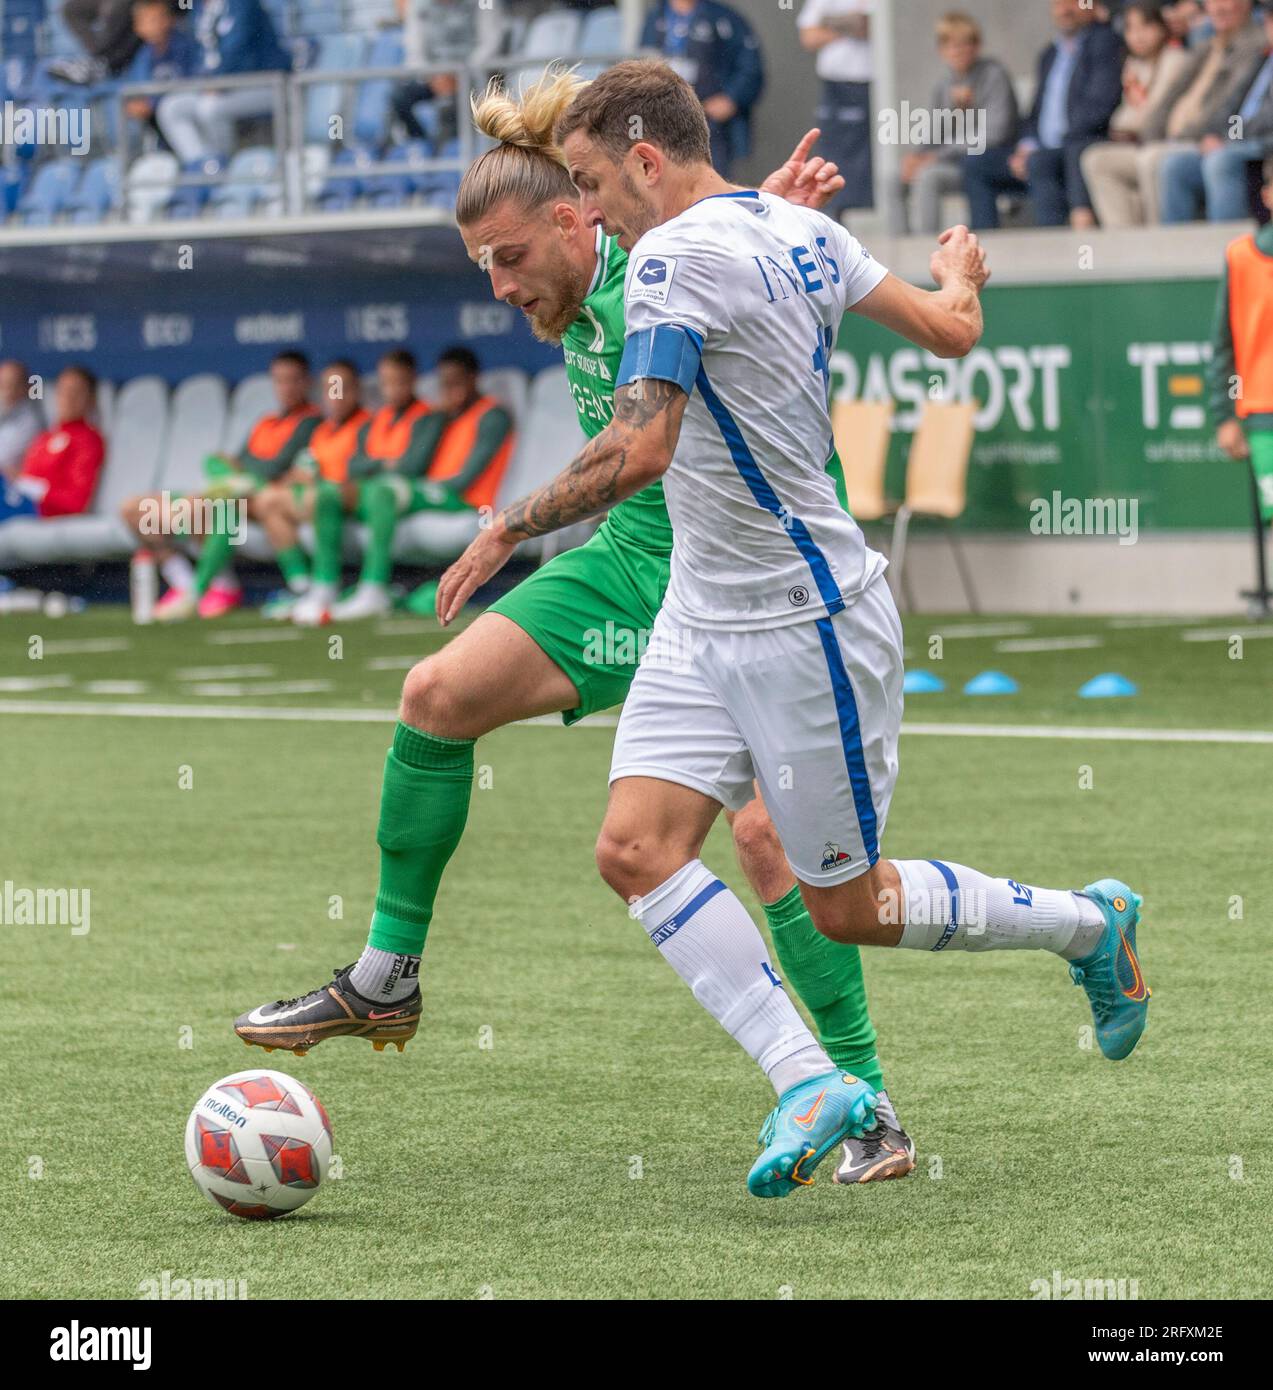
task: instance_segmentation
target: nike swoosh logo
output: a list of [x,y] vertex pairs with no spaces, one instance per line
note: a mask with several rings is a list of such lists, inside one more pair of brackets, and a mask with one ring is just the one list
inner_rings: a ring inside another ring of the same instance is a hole
[[400,1016],[406,1011],[400,1008],[384,1012],[369,1011],[367,1016],[369,1020],[380,1020]]
[[1121,948],[1125,952],[1134,977],[1134,982],[1132,990],[1122,989],[1124,995],[1130,1002],[1143,1002],[1147,994],[1147,988],[1135,953],[1132,949],[1121,927],[1119,931]]
[[793,1123],[805,1130],[811,1130],[825,1102],[827,1091],[823,1089],[819,1094],[805,1114],[793,1116]]
[[265,1025],[303,1013],[313,1009],[324,1001],[320,998],[310,1003],[297,1005],[292,1008],[267,1015],[263,1011],[265,1006],[255,1009],[248,1017],[248,1022],[255,1025]]

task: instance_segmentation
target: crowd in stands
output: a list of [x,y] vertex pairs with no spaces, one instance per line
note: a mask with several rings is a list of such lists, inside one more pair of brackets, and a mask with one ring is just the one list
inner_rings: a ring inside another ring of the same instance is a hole
[[[382,353],[376,372],[377,407],[366,403],[357,367],[343,358],[330,362],[319,375],[317,405],[309,361],[298,349],[279,352],[269,367],[275,407],[256,421],[236,454],[211,454],[204,460],[200,487],[176,510],[172,494],[134,496],[125,501],[119,513],[141,551],[157,564],[168,587],[153,615],[160,621],[218,617],[242,603],[242,590],[231,563],[237,516],[261,524],[287,587],[267,608],[267,615],[309,625],[374,616],[390,610],[394,535],[402,519],[426,512],[477,512],[492,507],[516,442],[511,410],[479,388],[480,362],[469,348],[455,345],[437,358],[435,400],[418,396],[418,361],[404,346]],[[88,512],[106,454],[106,443],[94,420],[96,379],[84,366],[67,366],[56,379],[51,428],[31,392],[34,379],[21,361],[0,361],[0,528],[10,521],[75,516]],[[346,522],[365,523],[367,538],[359,582],[343,599],[340,591]],[[301,545],[301,527],[313,523],[313,559]],[[433,593],[426,585],[416,604],[430,611]]]

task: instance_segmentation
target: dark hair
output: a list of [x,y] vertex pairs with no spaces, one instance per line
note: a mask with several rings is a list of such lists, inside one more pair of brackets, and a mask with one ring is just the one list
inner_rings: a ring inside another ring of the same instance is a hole
[[304,372],[308,374],[310,370],[310,362],[306,355],[297,349],[279,351],[271,360],[271,366],[283,363],[290,363],[297,366]]
[[1125,23],[1127,15],[1134,11],[1139,14],[1144,22],[1162,28],[1165,32],[1168,28],[1166,18],[1163,12],[1162,0],[1132,0],[1124,6],[1120,19]]
[[392,364],[416,372],[418,368],[417,358],[409,349],[403,347],[387,350],[379,359],[379,364]]
[[475,353],[467,347],[462,345],[456,345],[447,348],[439,354],[437,361],[438,366],[445,364],[455,364],[476,377],[480,371],[480,363]]
[[324,371],[339,370],[343,371],[357,379],[361,378],[360,373],[356,365],[348,358],[336,358],[328,362]]
[[88,389],[91,396],[96,397],[98,386],[98,376],[87,366],[80,363],[71,363],[62,368],[59,375],[69,373],[80,377]]
[[667,63],[657,60],[629,60],[607,69],[579,93],[556,123],[555,136],[559,146],[572,132],[581,131],[606,148],[617,161],[623,159],[634,143],[645,141],[657,147],[677,164],[710,163],[710,133],[703,107],[691,87]]
[[171,13],[173,9],[172,0],[132,0],[131,9],[148,8],[160,6]]
[[1264,159],[1262,167],[1262,182],[1266,185],[1273,184],[1273,155],[1269,155]]

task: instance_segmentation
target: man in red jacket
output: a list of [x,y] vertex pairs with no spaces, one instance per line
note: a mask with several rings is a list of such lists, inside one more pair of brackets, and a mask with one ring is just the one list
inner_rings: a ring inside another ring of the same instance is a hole
[[34,438],[16,472],[6,476],[0,489],[0,522],[19,516],[48,518],[83,513],[90,504],[105,455],[105,440],[87,418],[96,401],[96,377],[85,367],[72,364],[59,373],[55,388],[55,425]]

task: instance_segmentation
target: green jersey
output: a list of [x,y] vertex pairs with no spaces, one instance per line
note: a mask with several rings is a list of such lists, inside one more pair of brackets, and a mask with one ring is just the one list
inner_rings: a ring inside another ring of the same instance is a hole
[[[579,316],[568,328],[562,340],[567,377],[576,406],[580,426],[589,438],[595,437],[610,422],[613,412],[613,394],[625,343],[624,289],[627,253],[597,229],[597,267]],[[673,535],[660,482],[656,482],[611,509],[604,524],[618,540],[670,555]]]

